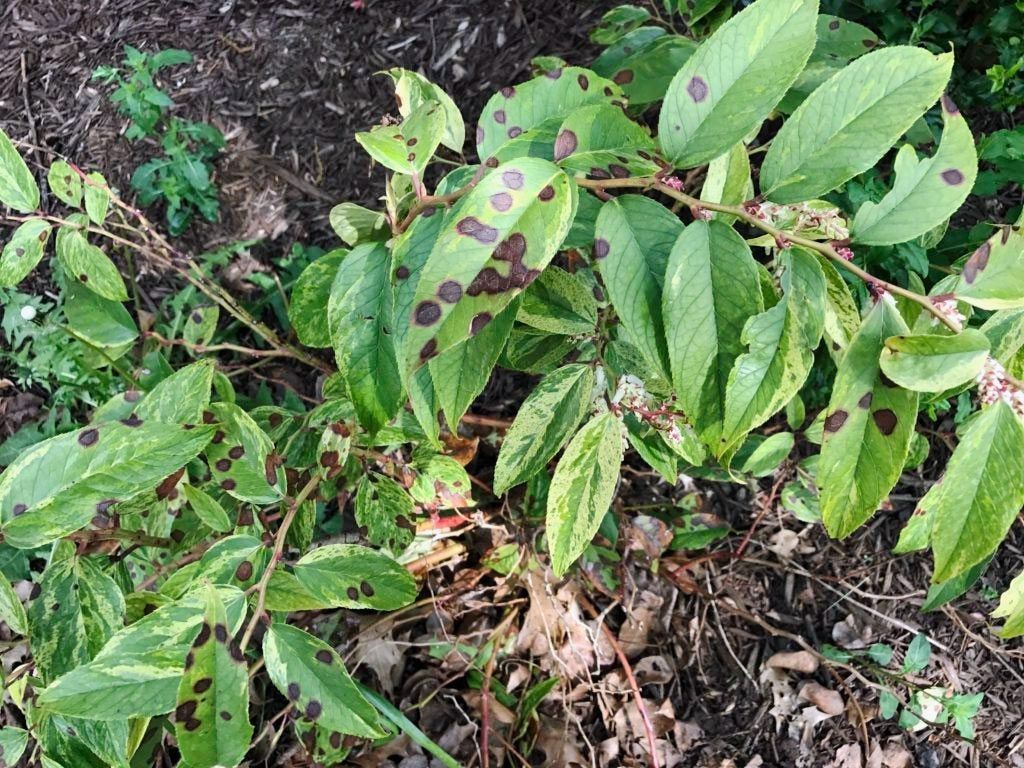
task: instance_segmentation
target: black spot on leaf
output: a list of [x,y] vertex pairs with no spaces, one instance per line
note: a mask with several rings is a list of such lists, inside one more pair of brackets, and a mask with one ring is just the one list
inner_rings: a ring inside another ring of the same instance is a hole
[[506,187],[516,190],[521,189],[525,181],[525,177],[520,171],[512,169],[504,171],[502,175],[502,181]]
[[585,91],[589,89],[589,80],[586,75],[581,73],[577,78],[577,81],[581,89]]
[[313,720],[317,719],[322,712],[322,706],[320,702],[312,698],[308,703],[305,709],[305,714],[308,719]]
[[401,265],[403,266],[399,266],[395,273],[396,277],[403,280],[409,277],[410,271],[407,266]]
[[196,681],[193,687],[193,691],[198,694],[204,693],[206,691],[212,686],[212,678],[207,677]]
[[505,110],[497,110],[494,114],[494,121],[500,124],[505,124],[507,118]]
[[943,94],[941,98],[941,102],[943,109],[947,114],[954,115],[959,114],[959,109],[953,100],[947,95]]
[[538,199],[544,202],[551,200],[555,195],[555,191],[552,185],[547,185],[542,188],[538,194]]
[[985,269],[988,263],[991,251],[991,245],[987,240],[975,251],[965,264],[963,270],[963,278],[968,284],[973,283],[979,273]]
[[77,440],[80,445],[84,447],[90,447],[98,441],[99,435],[98,429],[94,428],[87,429],[80,433]]
[[944,182],[952,186],[955,186],[963,183],[965,177],[961,171],[954,168],[943,170],[941,176]]
[[602,238],[598,238],[594,241],[593,252],[595,259],[603,259],[608,255],[610,247],[608,241]]
[[290,682],[292,683],[288,683],[286,692],[289,699],[293,701],[297,700],[299,698],[301,691],[299,684],[294,682]]
[[221,488],[226,491],[234,490],[237,486],[235,479],[228,478],[223,480],[220,484]]
[[472,318],[470,326],[470,335],[474,336],[480,332],[492,319],[492,315],[487,312],[481,312]]
[[828,27],[831,31],[835,31],[839,29],[841,23],[837,20],[833,20],[829,23]]
[[367,597],[372,597],[375,592],[372,586],[369,582],[364,580],[360,584],[360,591]]
[[514,139],[522,134],[522,128],[518,126],[511,126],[507,131],[507,135],[510,139]]
[[359,599],[359,593],[356,587],[348,587],[346,591],[347,596],[350,600],[355,601]]
[[193,700],[189,700],[178,705],[175,710],[175,716],[178,722],[190,719],[196,711],[197,705],[197,701]]
[[871,405],[873,398],[873,392],[867,391],[858,401],[858,407],[863,409],[867,409]]
[[498,230],[482,222],[475,217],[470,216],[462,219],[456,224],[456,231],[461,235],[469,236],[481,243],[492,243],[496,241],[498,237]]
[[231,713],[223,709],[219,714],[222,720],[227,721],[231,721],[232,717]]
[[208,641],[212,632],[211,628],[208,623],[203,623],[199,633],[194,642],[194,647],[200,647]]
[[247,581],[252,577],[254,569],[252,563],[246,560],[240,563],[236,569],[235,574],[235,578],[240,581]]
[[329,665],[333,662],[333,657],[329,650],[324,649],[320,649],[315,653],[315,658],[322,663]]
[[416,308],[414,312],[414,321],[421,326],[427,326],[432,325],[440,319],[442,312],[440,305],[436,302],[427,300],[420,303]]
[[873,419],[880,432],[886,436],[890,435],[895,430],[898,420],[896,414],[890,409],[880,409],[872,414]]
[[223,458],[215,461],[215,468],[220,472],[225,472],[229,471],[232,465],[231,459]]
[[500,192],[490,196],[490,203],[494,209],[500,212],[506,212],[512,207],[513,199],[509,193],[505,192]]
[[442,282],[438,289],[437,294],[441,301],[451,304],[457,303],[462,296],[462,287],[456,280],[447,280]]
[[841,428],[847,419],[849,414],[843,410],[837,410],[825,419],[823,428],[825,432],[836,432]]
[[243,446],[239,445],[231,448],[228,452],[228,456],[232,459],[236,460],[241,458],[244,454],[245,450]]
[[419,354],[420,359],[425,361],[431,358],[437,354],[437,343],[436,339],[430,339],[422,347]]
[[[634,78],[634,70],[626,69],[618,71],[612,78],[615,83],[619,85],[625,85],[631,83]],[[611,96],[610,89],[606,88],[606,95]]]
[[511,86],[507,86],[500,89],[500,93],[504,98],[508,99],[512,98],[515,94],[515,88]]

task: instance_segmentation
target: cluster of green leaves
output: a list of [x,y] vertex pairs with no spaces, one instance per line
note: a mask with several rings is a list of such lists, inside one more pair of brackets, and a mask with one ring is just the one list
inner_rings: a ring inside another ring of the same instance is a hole
[[[349,676],[335,648],[293,620],[299,614],[337,609],[390,611],[412,603],[419,587],[404,565],[430,544],[417,534],[417,520],[474,505],[470,481],[450,439],[496,367],[540,376],[501,442],[492,487],[545,518],[542,545],[556,574],[610,549],[619,524],[611,509],[626,452],[674,484],[681,474],[745,482],[783,469],[795,476],[780,494],[785,508],[843,538],[866,522],[928,447],[916,431],[917,417],[958,401],[959,445],[899,538],[899,552],[932,547],[935,564],[930,606],[958,597],[978,579],[1024,503],[1024,392],[1024,237],[1017,226],[1000,226],[935,282],[904,269],[905,284],[880,283],[862,268],[867,250],[935,240],[977,179],[977,155],[968,123],[944,94],[953,54],[882,44],[869,29],[819,11],[816,0],[759,0],[735,15],[722,3],[671,4],[705,38],[699,43],[628,9],[608,16],[598,35],[608,47],[589,69],[547,59],[537,77],[503,88],[486,103],[475,130],[476,164],[460,164],[428,190],[429,170],[463,152],[467,130],[457,106],[440,88],[412,71],[390,70],[402,116],[355,138],[389,172],[381,212],[343,202],[329,216],[345,247],[294,256],[288,299],[263,306],[307,348],[329,350],[337,365],[310,403],[246,398],[205,351],[227,311],[272,343],[272,352],[326,368],[324,361],[280,342],[208,282],[207,265],[191,265],[194,291],[169,303],[159,325],[178,360],[140,337],[120,271],[99,246],[113,197],[103,178],[55,161],[46,177],[52,196],[74,210],[61,218],[39,211],[40,188],[8,137],[0,131],[0,202],[22,214],[0,256],[0,288],[24,281],[54,242],[55,268],[68,289],[68,327],[96,353],[94,364],[131,382],[75,429],[25,447],[0,476],[0,546],[12,565],[3,573],[38,585],[26,608],[0,579],[0,618],[29,645],[34,664],[7,686],[47,766],[145,765],[171,730],[186,766],[238,765],[253,738],[249,693],[296,709],[296,733],[319,763],[342,760],[354,738],[385,738],[399,729],[438,754],[408,720]],[[846,211],[822,197],[849,194],[848,181],[876,167],[927,112],[943,131],[926,156],[902,142],[876,194]],[[685,514],[666,547],[694,547],[722,536],[726,529]],[[1005,593],[997,612],[1007,636],[1024,633],[1024,574]],[[341,515],[327,515],[337,497],[348,496],[361,544],[322,540],[343,533]],[[489,558],[500,573],[521,567],[507,551]],[[675,169],[703,182],[699,198],[685,191]],[[641,119],[660,103],[656,133]],[[25,750],[27,733],[0,734]]]
[[163,154],[140,165],[132,176],[131,185],[138,193],[140,202],[147,206],[160,202],[164,205],[167,227],[171,234],[177,235],[185,231],[197,213],[209,221],[215,221],[219,210],[218,191],[212,179],[213,162],[225,143],[220,131],[209,123],[185,120],[169,115],[174,103],[168,94],[157,85],[160,70],[192,62],[191,53],[176,49],[167,49],[148,54],[126,44],[121,68],[105,66],[96,69],[92,76],[107,85],[117,85],[109,98],[130,121],[125,136],[134,141],[153,139],[158,141]]

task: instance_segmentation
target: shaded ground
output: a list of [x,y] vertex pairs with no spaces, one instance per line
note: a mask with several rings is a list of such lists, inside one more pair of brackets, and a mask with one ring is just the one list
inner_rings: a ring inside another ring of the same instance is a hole
[[[639,551],[629,555],[618,595],[601,594],[599,573],[586,591],[606,614],[656,716],[654,729],[667,741],[665,765],[717,768],[796,765],[881,768],[1024,765],[1024,665],[1020,643],[995,640],[987,616],[994,604],[983,588],[1002,589],[1023,564],[1020,537],[1011,538],[979,587],[949,610],[920,615],[929,568],[924,557],[891,557],[889,550],[925,481],[911,477],[894,510],[842,544],[741,492],[703,483],[692,500],[730,523],[736,533],[698,562],[666,561],[655,576]],[[145,153],[117,138],[123,126],[101,92],[87,82],[93,67],[118,61],[122,45],[188,48],[197,60],[169,85],[183,117],[214,121],[231,140],[217,179],[224,190],[223,221],[190,235],[193,248],[275,233],[274,247],[308,237],[327,243],[326,213],[332,203],[347,199],[371,203],[381,187],[351,137],[393,108],[388,82],[372,73],[395,65],[420,70],[452,92],[470,123],[493,90],[525,78],[530,56],[545,52],[584,64],[593,57],[585,32],[611,3],[558,0],[371,0],[363,12],[344,2],[110,0],[76,4],[61,0],[8,0],[0,15],[0,121],[11,135],[38,146],[34,159],[44,165],[47,149],[68,155],[123,186]],[[511,614],[518,652],[494,669],[494,680],[514,690],[547,674],[576,677],[544,703],[530,764],[591,765],[641,765],[643,733],[619,662],[581,605],[579,586],[539,578],[503,580],[478,567],[479,553],[502,541],[528,541],[532,530],[505,509],[493,509],[486,525],[467,536],[471,554],[433,571],[428,582],[435,600],[420,611],[376,621],[347,616],[334,630],[310,616],[350,657],[364,680],[374,683],[468,766],[476,760],[482,696],[466,680],[466,654],[438,649],[445,643],[481,644]],[[878,694],[848,669],[784,675],[774,688],[765,677],[765,660],[778,650],[887,642],[902,653],[919,629],[935,641],[934,661],[916,683],[986,693],[974,748],[945,728],[910,734],[876,717]],[[643,472],[627,472],[617,503],[625,516],[641,505],[679,501],[688,491],[669,488]],[[795,694],[811,679],[842,696],[845,712],[811,727]],[[264,765],[309,765],[288,735],[273,749],[268,735],[258,748]],[[505,377],[489,390],[486,410],[506,414],[523,396],[518,380]],[[401,744],[354,760],[363,766],[424,766]],[[740,559],[730,559],[762,509],[764,514]],[[888,755],[882,763],[853,759],[856,749]],[[489,713],[499,735],[508,732],[494,704]]]

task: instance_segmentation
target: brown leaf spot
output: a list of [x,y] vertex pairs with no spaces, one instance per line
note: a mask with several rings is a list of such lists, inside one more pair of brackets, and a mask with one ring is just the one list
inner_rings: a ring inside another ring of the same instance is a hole
[[828,26],[829,30],[834,31],[838,30],[840,26],[839,20],[832,20]]
[[496,241],[498,237],[498,230],[490,226],[485,224],[475,217],[470,216],[462,219],[456,224],[456,231],[461,235],[469,236],[481,243],[492,243]]
[[871,404],[873,400],[873,392],[867,391],[858,401],[858,407],[863,409],[867,409]]
[[[631,83],[634,78],[634,70],[626,69],[616,72],[612,79],[617,85],[625,85]],[[610,90],[606,88],[606,92]],[[609,92],[607,95],[611,95]]]
[[453,304],[459,301],[462,296],[462,287],[456,280],[445,280],[439,287],[437,293],[439,299],[444,302],[449,304]]
[[442,312],[440,305],[436,302],[428,300],[420,303],[416,308],[414,312],[414,322],[421,326],[427,326],[435,324],[441,318]]
[[140,398],[141,394],[139,390],[127,390],[124,394],[124,398],[126,402],[132,403],[137,402]]
[[201,694],[210,689],[212,685],[212,678],[207,677],[196,681],[193,686],[193,691],[198,694]]
[[696,104],[702,102],[707,98],[709,91],[708,86],[705,80],[699,76],[695,76],[688,82],[686,90]]
[[474,316],[471,321],[470,328],[470,335],[475,337],[493,318],[490,312],[481,312]]
[[252,577],[254,569],[252,563],[246,560],[240,563],[236,569],[235,574],[236,579],[243,582],[248,580]]
[[198,311],[193,311],[190,316],[191,321],[196,324],[201,324],[203,320],[202,314]]
[[355,601],[359,599],[359,593],[356,587],[352,586],[347,588],[346,593],[349,600]]
[[337,466],[339,462],[340,456],[339,452],[335,450],[330,450],[322,453],[320,457],[320,466],[327,468]]
[[517,190],[522,188],[525,181],[525,177],[520,171],[512,169],[504,171],[502,175],[502,181],[507,188]]
[[195,718],[191,718],[186,721],[184,726],[187,731],[194,731],[198,729],[201,725],[201,721]]
[[232,718],[232,714],[225,710],[221,710],[219,714],[222,720],[226,721],[230,721]]
[[521,135],[523,132],[522,128],[518,126],[512,126],[507,130],[507,134],[508,138],[513,139]]
[[276,485],[278,481],[277,469],[284,462],[283,458],[275,454],[270,453],[265,460],[264,465],[265,481],[272,486]]
[[543,188],[542,188],[538,194],[538,199],[544,202],[550,201],[555,195],[555,191],[552,185],[547,185]]
[[585,91],[589,89],[589,80],[586,75],[581,73],[577,78],[577,81],[581,89]]
[[27,505],[23,503],[16,503],[12,508],[12,515],[16,517],[24,513],[27,509]]
[[317,719],[322,712],[322,704],[317,700],[311,699],[308,703],[305,709],[305,714],[308,719],[313,720]]
[[511,86],[507,86],[500,89],[500,93],[504,98],[508,99],[512,98],[515,94],[515,88]]
[[841,428],[847,419],[849,414],[843,410],[838,410],[826,417],[823,428],[825,432],[836,432]]
[[876,425],[881,433],[886,436],[892,434],[897,424],[897,415],[890,409],[881,409],[874,412],[872,416]]
[[236,460],[241,458],[244,455],[245,451],[244,447],[240,445],[231,448],[228,452],[228,456],[232,459]]
[[164,479],[155,489],[156,495],[159,500],[167,500],[175,490],[175,488],[184,473],[185,469],[181,468]]
[[478,123],[476,130],[476,137],[475,135],[477,145],[483,144],[484,138],[484,131],[482,127]]
[[420,359],[424,361],[431,358],[437,354],[437,340],[432,338],[425,343],[421,349],[419,355]]
[[602,259],[608,256],[610,246],[608,241],[603,238],[598,238],[594,241],[593,252],[595,259]]
[[316,652],[315,657],[317,660],[324,664],[330,665],[333,661],[333,657],[331,653],[326,649],[321,649]]
[[500,192],[490,196],[490,203],[494,209],[500,212],[506,212],[513,206],[513,199],[509,193],[505,192]]
[[120,420],[120,423],[128,427],[133,428],[137,428],[143,424],[143,420],[141,419],[133,412],[126,418]]
[[947,95],[943,94],[941,98],[942,109],[948,114],[955,115],[959,113],[959,109],[953,100]]
[[627,178],[630,174],[628,169],[622,165],[616,164],[610,164],[609,169],[613,177],[618,178]]
[[197,701],[193,700],[189,700],[178,705],[175,710],[175,717],[179,722],[190,719],[195,712],[197,707]]
[[214,629],[214,634],[217,641],[221,643],[226,643],[229,636],[225,624],[218,623]]
[[230,478],[228,478],[221,481],[220,486],[223,490],[228,491],[236,489],[237,484],[235,480]]
[[337,731],[332,731],[329,737],[329,743],[333,749],[340,749],[342,742],[342,734]]
[[545,72],[545,76],[551,79],[559,79],[563,72],[562,68],[557,68],[552,70]]
[[232,463],[230,459],[225,458],[221,458],[215,462],[215,468],[220,472],[226,472],[230,470]]
[[572,131],[567,129],[560,132],[554,141],[553,156],[556,162],[563,160],[572,154],[576,149],[578,145],[578,140],[576,134]]
[[505,124],[507,117],[505,110],[497,110],[494,114],[494,118],[495,122],[501,124]]
[[97,428],[91,428],[85,430],[78,435],[77,442],[84,447],[90,447],[98,441],[99,433]]
[[297,700],[299,698],[301,691],[300,686],[296,682],[288,683],[286,692],[289,699],[293,701]]
[[399,266],[395,273],[397,279],[406,279],[410,276],[410,271],[408,267],[404,265]]
[[216,416],[212,412],[207,410],[203,412],[202,416],[202,420],[204,424],[211,424],[216,422]]
[[985,269],[988,263],[991,251],[991,246],[990,242],[986,241],[975,251],[965,264],[962,273],[964,279],[968,284],[973,283],[979,273]]
[[953,168],[942,171],[941,176],[944,182],[953,186],[963,183],[965,177],[961,171]]
[[[222,430],[217,430],[213,436],[211,442],[215,444],[221,444],[225,438],[225,434]],[[280,420],[279,414],[272,414],[271,418],[275,415],[279,416],[279,422]]]
[[371,584],[367,581],[362,581],[360,584],[360,591],[367,597],[372,597],[375,593],[375,592]]

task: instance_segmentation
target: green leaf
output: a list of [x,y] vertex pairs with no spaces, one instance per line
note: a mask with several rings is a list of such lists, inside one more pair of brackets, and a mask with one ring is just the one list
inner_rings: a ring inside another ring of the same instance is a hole
[[446,217],[436,241],[418,277],[410,313],[395,318],[400,326],[408,322],[399,359],[407,375],[432,357],[479,332],[546,268],[569,230],[576,202],[576,189],[566,175],[550,162],[534,158],[523,158],[498,166],[481,180],[461,201],[457,211]]
[[242,534],[221,538],[206,551],[198,562],[189,564],[176,570],[160,587],[160,593],[176,598],[184,596],[204,580],[212,584],[233,584],[243,589],[252,585],[261,575],[266,563],[268,552],[260,540],[252,536]]
[[56,197],[67,205],[78,208],[82,206],[82,179],[76,170],[65,161],[57,159],[53,162],[48,170],[47,181],[50,190]]
[[212,360],[202,360],[180,369],[156,385],[145,397],[135,410],[138,417],[168,424],[196,424],[201,422],[203,413],[209,404],[211,387],[215,370]]
[[936,56],[921,48],[895,46],[874,51],[856,60],[821,85],[800,105],[774,138],[761,168],[761,191],[769,199],[778,203],[793,203],[817,198],[871,167],[940,95],[948,80],[953,61],[951,52]]
[[27,746],[29,733],[21,728],[10,726],[6,726],[0,729],[0,753],[6,765],[16,766]]
[[476,133],[476,144],[478,156],[482,161],[496,154],[511,141],[521,142],[538,132],[545,137],[542,141],[547,153],[552,152],[547,136],[552,139],[558,126],[566,117],[582,107],[595,104],[608,103],[623,96],[618,86],[589,70],[576,67],[566,67],[552,71],[521,84],[503,88],[489,99],[482,112]]
[[931,647],[926,635],[922,634],[917,634],[911,642],[906,653],[901,670],[903,674],[910,674],[922,671],[929,663],[931,656]]
[[494,472],[494,490],[499,495],[541,471],[568,440],[587,412],[594,384],[594,373],[592,367],[572,363],[547,375],[530,393],[520,408],[502,443]]
[[[97,720],[115,720],[129,717],[161,715],[174,709],[186,655],[201,625],[205,604],[204,594],[198,592],[161,607],[115,634],[92,661],[69,671],[39,694],[38,705],[51,712]],[[237,632],[244,617],[245,598],[236,587],[216,587],[227,612],[229,635]]]
[[949,461],[941,482],[932,487],[920,504],[926,508],[933,504],[934,519],[931,536],[935,565],[933,582],[946,582],[986,559],[1000,544],[1024,503],[1024,478],[1018,468],[1024,465],[1024,425],[1005,402],[1000,401],[985,408],[971,422]]
[[217,592],[212,588],[207,590],[207,601],[203,624],[190,650],[178,688],[175,716],[175,735],[184,761],[192,768],[232,767],[238,765],[248,750],[254,729],[249,721],[249,678],[244,655],[228,631],[226,610]]
[[669,35],[659,27],[642,27],[632,31],[605,49],[592,64],[594,72],[619,84],[630,105],[636,106],[648,104],[662,100],[675,74],[693,54],[697,47],[694,41],[678,35]]
[[623,430],[621,422],[612,413],[608,412],[591,419],[570,442],[558,464],[548,494],[546,521],[546,533],[551,556],[551,567],[558,577],[564,575],[575,560],[582,554],[596,533],[612,501],[623,456]]
[[[183,339],[190,344],[202,347],[210,343],[217,329],[217,324],[219,320],[220,307],[215,304],[193,308],[190,312],[182,330]],[[188,350],[195,356],[200,350]]]
[[402,393],[401,381],[392,338],[393,299],[389,277],[389,256],[386,248],[377,242],[355,247],[341,262],[332,286],[326,312],[332,343],[339,368],[362,425],[371,433],[378,431],[398,412]]
[[90,290],[102,297],[114,301],[124,301],[128,299],[128,293],[123,280],[116,266],[101,249],[89,243],[82,231],[68,226],[61,226],[58,231],[56,239],[56,250],[57,258],[68,274]]
[[1015,577],[1000,597],[998,606],[991,614],[993,618],[1003,618],[1007,620],[998,632],[1000,637],[1008,639],[1024,635],[1024,571]]
[[94,223],[101,226],[104,222],[107,216],[110,198],[109,188],[103,175],[97,172],[87,174],[84,186],[84,197],[85,209],[90,220]]
[[719,221],[707,222],[696,221],[686,228],[673,247],[667,268],[663,307],[674,390],[685,413],[698,433],[709,445],[716,446],[721,433],[729,374],[736,360],[745,351],[741,336],[746,321],[764,309],[756,264],[746,243],[731,227]]
[[515,317],[516,321],[550,333],[569,335],[593,334],[597,319],[597,303],[591,291],[580,278],[558,267],[551,265],[540,276],[523,294],[518,312]]
[[41,219],[30,219],[19,225],[0,255],[0,287],[7,287],[16,285],[32,271],[42,258],[52,227]]
[[925,600],[922,604],[920,611],[925,612],[934,611],[966,593],[981,577],[992,558],[989,557],[962,574],[944,582],[930,585]]
[[934,157],[920,161],[911,145],[904,145],[897,154],[894,166],[895,178],[892,189],[877,203],[865,201],[858,210],[851,227],[851,237],[854,242],[870,245],[889,245],[907,241],[920,236],[946,221],[962,204],[973,187],[977,172],[977,158],[973,138],[965,120],[951,100],[942,97],[944,130]]
[[[394,83],[396,98],[401,116],[406,118],[426,102],[438,102],[444,111],[445,119],[445,127],[441,143],[456,153],[462,153],[465,141],[465,127],[461,113],[449,95],[443,90],[416,72],[399,68],[387,70]],[[351,241],[350,245],[357,244]]]
[[893,655],[893,649],[890,645],[882,643],[874,643],[868,648],[867,655],[874,662],[882,666],[887,666],[891,663]]
[[368,738],[379,738],[383,736],[376,710],[363,696],[350,677],[340,657],[333,648],[300,629],[283,624],[274,624],[267,632],[262,646],[268,674],[275,685],[296,707],[299,713],[326,730]]
[[879,705],[880,715],[883,719],[887,720],[894,716],[900,706],[900,702],[897,696],[888,689],[882,689],[879,694]]
[[[702,200],[730,205],[738,205],[754,197],[754,191],[747,148],[742,142],[738,142],[728,151],[711,161],[708,167],[701,193]],[[729,222],[736,217],[720,213],[711,213],[712,218]]]
[[716,30],[685,63],[672,80],[661,109],[658,134],[663,150],[677,167],[692,167],[710,161],[733,146],[765,119],[791,86],[806,63],[815,45],[816,0],[760,0],[747,7]]
[[990,349],[988,338],[981,331],[968,328],[954,335],[898,335],[888,338],[881,353],[880,362],[883,373],[899,386],[918,392],[942,392],[974,381],[984,365]]
[[231,530],[233,526],[227,514],[219,503],[202,490],[186,484],[183,489],[189,504],[200,520],[214,531],[223,533]]
[[[484,389],[490,379],[492,370],[510,334],[520,306],[520,301],[513,301],[494,319],[475,335],[429,361],[429,371],[435,394],[449,426],[454,428],[476,398]],[[542,281],[550,270],[546,270],[542,275]]]
[[73,283],[68,286],[65,298],[64,311],[70,328],[81,337],[96,347],[107,350],[113,350],[112,357],[118,357],[127,346],[139,336],[133,319],[122,303],[104,298],[78,283]]
[[368,132],[356,133],[355,138],[376,161],[396,172],[421,177],[441,141],[445,127],[445,111],[438,102],[424,102],[399,125],[379,126]]
[[778,432],[760,441],[756,447],[741,465],[740,470],[756,477],[762,477],[772,474],[787,457],[793,449],[794,443],[794,435],[790,432]]
[[645,128],[634,122],[618,107],[607,104],[598,104],[576,110],[567,117],[558,130],[553,147],[553,160],[567,171],[596,178],[602,178],[652,175],[662,167],[654,158],[655,143]]
[[819,256],[818,261],[826,281],[826,300],[824,320],[824,334],[830,343],[829,349],[835,359],[841,356],[842,351],[847,349],[852,339],[858,331],[861,323],[860,312],[848,285],[835,265],[827,259]]
[[816,481],[819,488],[822,516],[827,531],[832,537],[843,538],[853,532],[871,516],[896,483],[906,460],[916,420],[918,397],[915,393],[899,389],[881,377],[878,359],[885,339],[895,333],[907,332],[907,328],[894,303],[886,297],[877,302],[852,340],[839,366],[824,422],[822,448],[818,464]]
[[870,29],[860,24],[827,14],[820,14],[817,19],[816,28],[817,43],[811,57],[811,61],[833,61],[848,62],[863,55],[876,47],[879,42],[878,36]]
[[348,252],[346,249],[335,249],[324,254],[312,262],[304,269],[295,282],[288,311],[288,317],[300,342],[308,347],[331,347],[330,327],[328,319],[327,309],[332,286],[342,261]]
[[401,552],[415,539],[415,512],[413,498],[393,479],[374,473],[368,473],[360,481],[355,500],[355,518],[358,526],[365,527],[367,540],[374,545],[385,547],[394,552]]
[[751,318],[743,328],[740,341],[749,346],[749,351],[737,357],[727,382],[724,412],[723,434],[718,455],[723,455],[736,447],[743,436],[784,406],[800,389],[813,363],[812,351],[820,340],[824,323],[825,283],[821,269],[813,255],[801,249],[786,251],[788,265],[783,280],[785,292],[782,300],[772,308]]
[[247,412],[232,403],[218,402],[209,406],[220,426],[206,449],[206,456],[214,482],[223,490],[236,499],[255,504],[269,504],[281,500],[286,486],[282,461],[274,452],[273,442]]
[[389,231],[386,227],[387,220],[383,213],[367,209],[354,203],[347,202],[338,205],[331,209],[329,216],[330,225],[343,242],[350,246],[354,246],[365,240],[380,239],[387,235]]
[[359,609],[392,610],[405,606],[415,599],[417,592],[415,581],[405,568],[386,555],[358,545],[331,544],[313,550],[302,557],[294,567],[294,573],[300,584],[316,598],[333,606]]
[[38,547],[86,526],[98,512],[105,512],[112,504],[129,499],[158,485],[163,479],[195,457],[208,443],[213,433],[212,426],[184,430],[130,418],[123,423],[107,423],[60,435],[37,444],[20,455],[0,477],[0,507],[6,544],[25,549]]
[[25,636],[28,632],[28,622],[24,606],[12,587],[11,582],[5,577],[0,577],[0,618],[14,633]]
[[34,178],[23,160],[6,133],[0,128],[0,202],[22,213],[31,213],[39,208],[40,199],[39,190]]
[[682,223],[668,209],[651,199],[638,195],[623,195],[604,204],[597,220],[593,253],[611,301],[631,342],[638,348],[655,371],[664,373],[669,370],[661,303],[667,265],[673,246],[683,229]]
[[1024,234],[1011,227],[1004,227],[975,250],[965,263],[959,280],[953,290],[957,298],[979,308],[988,310],[1009,309],[1024,307]]
[[107,641],[123,624],[125,602],[121,592],[114,581],[89,560],[76,558],[74,546],[69,542],[64,542],[56,548],[39,584],[39,593],[29,604],[27,613],[34,661],[40,676],[44,681],[49,681],[92,659]]

